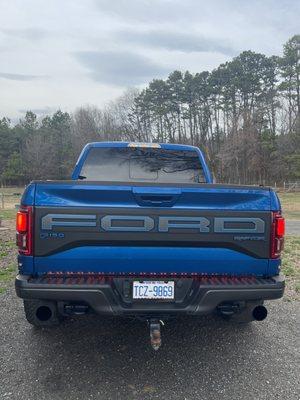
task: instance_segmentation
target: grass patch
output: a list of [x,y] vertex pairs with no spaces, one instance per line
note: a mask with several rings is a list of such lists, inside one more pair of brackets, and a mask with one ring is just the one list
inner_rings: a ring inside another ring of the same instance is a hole
[[16,244],[15,243],[14,241],[5,241],[0,243],[0,259],[5,257],[9,255],[10,251],[10,250],[15,249]]
[[12,277],[15,277],[16,273],[16,269],[15,265],[11,265],[6,268],[0,270],[0,283],[10,281]]
[[1,239],[0,242],[0,294],[4,293],[9,284],[14,280],[17,271],[16,264],[16,248],[14,240],[5,240],[5,241]]
[[15,219],[17,210],[15,209],[0,209],[0,218],[7,219]]
[[285,239],[285,245],[283,253],[282,262],[282,272],[286,275],[287,283],[287,291],[290,296],[295,298],[299,298],[300,290],[300,236],[287,236]]
[[4,258],[4,257],[8,256],[9,252],[9,250],[14,248],[15,247],[15,243],[12,241],[2,241],[4,242],[0,242],[0,258]]
[[21,195],[24,191],[24,187],[0,187],[0,193],[2,193],[6,195]]
[[[282,269],[285,275],[294,277],[298,275],[300,278],[300,236],[286,236],[285,241],[282,262]],[[300,285],[300,280],[299,283]]]
[[17,272],[16,268],[17,267],[13,264],[4,269],[0,269],[0,294],[6,293],[5,292],[7,287],[9,283],[13,281],[15,277]]
[[0,202],[0,207],[3,207],[3,209],[0,209],[0,216],[3,210],[14,210],[16,205],[20,204],[21,197],[24,191],[24,188],[17,187],[13,187],[11,188],[0,188],[0,198],[1,204]]
[[280,199],[283,211],[283,213],[286,219],[299,219],[300,221],[300,193],[278,193],[278,195]]

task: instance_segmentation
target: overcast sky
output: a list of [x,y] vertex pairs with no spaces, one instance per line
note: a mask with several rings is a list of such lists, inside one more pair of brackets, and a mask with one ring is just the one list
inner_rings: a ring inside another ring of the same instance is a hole
[[164,78],[175,69],[195,72],[212,69],[242,52],[249,49],[269,55],[282,53],[282,44],[295,34],[300,34],[300,0],[292,0],[135,0],[0,0],[0,117],[7,116],[15,120],[23,115],[26,110],[30,109],[41,115],[59,109],[70,111],[81,105],[93,104],[101,107],[121,94],[127,87],[144,85],[154,78]]

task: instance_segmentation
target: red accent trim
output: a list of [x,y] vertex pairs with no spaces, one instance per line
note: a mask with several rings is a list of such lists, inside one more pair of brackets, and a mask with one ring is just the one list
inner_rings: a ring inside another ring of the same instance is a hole
[[[148,279],[153,279],[153,274],[145,274],[142,276],[139,274],[124,274],[91,273],[71,272],[66,273],[62,272],[50,272],[48,273],[37,277],[33,277],[28,280],[32,283],[43,284],[53,284],[57,285],[61,284],[68,285],[88,285],[103,284],[111,281],[115,278],[120,277],[132,279],[139,279],[143,278]],[[182,276],[181,274],[163,273],[165,274],[156,274],[156,277],[163,280],[182,279],[191,278],[203,285],[213,285],[217,286],[224,285],[245,285],[254,284],[273,283],[272,278],[264,279],[251,275],[247,276],[237,276],[193,274],[193,276],[190,274]]]

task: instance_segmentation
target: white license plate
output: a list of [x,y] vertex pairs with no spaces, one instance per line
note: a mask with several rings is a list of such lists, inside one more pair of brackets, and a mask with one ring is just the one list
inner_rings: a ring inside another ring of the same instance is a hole
[[170,300],[174,299],[174,281],[165,282],[163,281],[133,281],[133,299],[170,299]]

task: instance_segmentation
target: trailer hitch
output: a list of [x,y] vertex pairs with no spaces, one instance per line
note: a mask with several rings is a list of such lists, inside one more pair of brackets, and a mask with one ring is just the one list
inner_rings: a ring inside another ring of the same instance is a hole
[[151,319],[147,322],[149,322],[150,330],[150,341],[152,348],[156,351],[160,348],[161,344],[161,324],[163,327],[164,323],[162,320],[152,319]]

